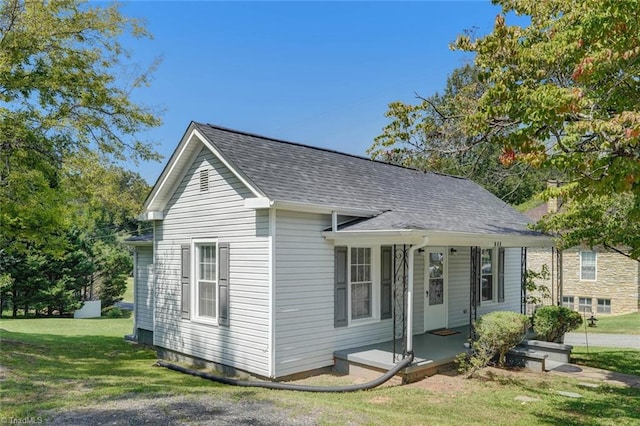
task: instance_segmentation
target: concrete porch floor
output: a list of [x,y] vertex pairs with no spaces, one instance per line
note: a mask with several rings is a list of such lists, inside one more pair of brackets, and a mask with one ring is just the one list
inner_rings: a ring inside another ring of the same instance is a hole
[[[466,351],[464,344],[468,341],[469,331],[469,325],[450,329],[458,333],[447,336],[435,335],[429,332],[413,336],[413,342],[415,358],[412,364],[403,371],[402,376],[416,376],[414,380],[436,373],[452,364],[457,355]],[[351,374],[350,366],[356,366],[360,368],[368,368],[372,370],[383,371],[391,369],[402,356],[396,354],[396,360],[393,359],[393,340],[334,352],[337,370],[341,372]],[[396,340],[396,350],[401,351],[402,341]]]

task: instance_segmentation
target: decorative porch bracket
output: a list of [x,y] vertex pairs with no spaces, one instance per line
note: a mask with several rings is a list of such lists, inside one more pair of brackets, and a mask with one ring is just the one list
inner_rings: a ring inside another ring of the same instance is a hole
[[477,307],[479,306],[481,278],[481,256],[482,252],[480,247],[475,246],[471,247],[470,264],[470,279],[469,328],[470,331],[469,340],[476,340],[476,334],[474,322],[477,318]]
[[521,251],[521,305],[520,310],[521,308],[521,314],[526,314],[527,294],[527,248],[522,246]]
[[561,306],[562,305],[563,287],[563,277],[562,273],[563,269],[563,254],[562,250],[556,250],[556,292],[557,298],[556,303]]
[[[393,269],[394,273],[393,282],[393,289],[392,293],[393,297],[392,305],[393,331],[393,363],[403,358],[407,355],[407,343],[406,326],[407,322],[406,313],[407,299],[408,277],[408,255],[411,245],[393,245]],[[401,338],[401,347],[398,347],[397,342]],[[401,357],[396,356],[401,354]]]

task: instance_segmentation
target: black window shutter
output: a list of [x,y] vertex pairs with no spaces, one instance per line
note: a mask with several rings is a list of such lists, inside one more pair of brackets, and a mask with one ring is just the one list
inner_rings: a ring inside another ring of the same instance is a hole
[[334,327],[343,327],[348,325],[348,281],[348,254],[347,247],[341,246],[339,247],[335,247],[335,279],[334,302]]
[[190,267],[190,245],[183,245],[181,248],[181,318],[186,319],[190,319],[190,290],[191,286],[190,277],[191,268]]
[[504,248],[500,248],[498,255],[498,302],[504,302],[505,298],[505,278],[504,274],[505,262],[505,252]]
[[392,260],[393,262],[392,253],[392,246],[383,246],[381,249],[381,319],[392,318],[392,289],[393,273]]
[[218,246],[219,271],[218,282],[219,294],[218,317],[218,321],[219,325],[229,325],[229,304],[230,300],[229,287],[230,280],[229,279],[229,243],[220,243]]

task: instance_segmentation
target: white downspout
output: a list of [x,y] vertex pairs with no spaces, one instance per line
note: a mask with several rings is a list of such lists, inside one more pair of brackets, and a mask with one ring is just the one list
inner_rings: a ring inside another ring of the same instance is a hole
[[412,246],[409,250],[408,280],[407,295],[407,353],[413,353],[413,336],[412,332],[413,326],[413,297],[414,275],[414,255],[415,251],[428,245],[429,237],[424,237],[423,241],[416,246]]

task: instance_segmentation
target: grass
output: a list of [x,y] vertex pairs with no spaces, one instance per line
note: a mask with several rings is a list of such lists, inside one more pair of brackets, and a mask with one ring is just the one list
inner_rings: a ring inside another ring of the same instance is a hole
[[[319,415],[323,424],[522,424],[638,424],[640,417],[637,402],[640,397],[640,389],[602,386],[596,389],[580,387],[575,379],[558,376],[485,370],[482,377],[470,380],[441,376],[408,386],[385,387],[363,392],[344,394],[313,394],[230,387],[155,367],[155,354],[152,350],[123,342],[122,336],[131,332],[132,319],[87,319],[83,320],[44,318],[40,319],[3,319],[0,323],[1,350],[0,355],[0,402],[3,419],[44,416],[48,413],[136,396],[176,395],[224,398],[234,401],[245,400],[270,401],[297,414]],[[321,376],[305,380],[306,383],[352,383],[349,377]],[[568,398],[557,394],[558,389],[583,394],[581,399]],[[540,398],[537,402],[523,403],[514,399],[521,395]],[[628,354],[622,354],[616,362],[621,363]],[[640,364],[636,353],[631,361]],[[443,378],[450,380],[434,387]]]
[[632,349],[620,348],[574,346],[571,356],[573,363],[604,369],[612,371],[640,376],[640,351]]
[[133,278],[128,276],[127,281],[127,286],[122,300],[126,302],[134,302],[134,291]]
[[598,320],[596,327],[587,329],[593,333],[622,334],[640,335],[640,312],[615,316],[603,316],[605,315],[596,316]]

